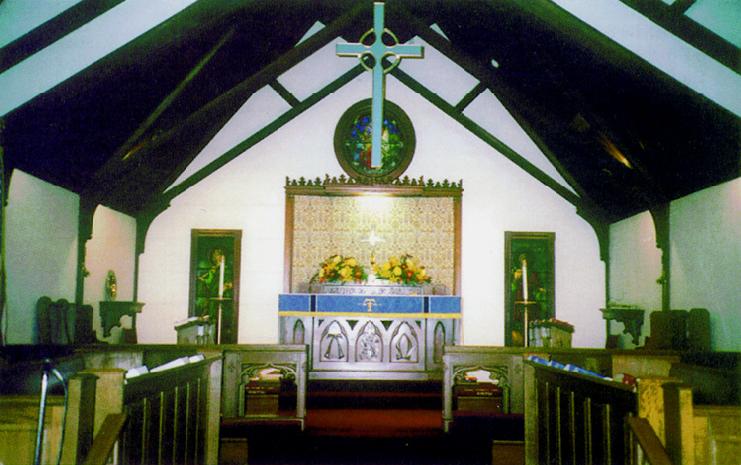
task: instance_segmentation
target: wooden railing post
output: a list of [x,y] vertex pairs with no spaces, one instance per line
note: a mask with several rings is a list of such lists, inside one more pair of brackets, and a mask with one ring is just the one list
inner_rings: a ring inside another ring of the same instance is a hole
[[97,377],[93,373],[80,372],[70,378],[68,386],[68,412],[65,425],[65,436],[61,464],[77,465],[81,458],[86,456],[92,443],[95,411],[95,393]]
[[667,383],[676,381],[675,379],[664,377],[645,377],[638,380],[637,392],[638,398],[638,416],[647,419],[662,444],[666,445],[665,424],[665,408],[664,393],[662,386]]
[[91,373],[97,376],[95,404],[95,410],[93,434],[96,435],[108,414],[115,414],[123,412],[123,393],[125,370],[121,369],[94,369],[85,371]]
[[219,444],[220,434],[220,415],[221,403],[222,381],[222,372],[223,358],[219,358],[211,363],[209,367],[209,376],[206,406],[207,410],[207,417],[204,458],[206,464],[213,464],[218,463]]
[[686,385],[671,382],[663,385],[665,428],[665,445],[668,453],[674,465],[695,465],[694,422],[694,417],[691,388]]
[[537,465],[539,456],[538,447],[538,433],[539,415],[537,393],[537,389],[535,377],[535,368],[529,364],[524,364],[524,383],[525,441],[525,463],[528,465]]

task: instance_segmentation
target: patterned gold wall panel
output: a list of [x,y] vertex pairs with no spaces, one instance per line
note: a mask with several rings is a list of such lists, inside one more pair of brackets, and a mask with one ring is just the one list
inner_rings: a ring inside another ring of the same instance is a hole
[[[370,273],[370,257],[373,252],[378,263],[382,263],[390,257],[408,253],[416,257],[432,277],[432,284],[443,287],[448,292],[453,292],[455,280],[455,230],[454,199],[450,197],[406,197],[324,196],[296,195],[294,201],[293,250],[291,292],[306,292],[309,280],[319,268],[319,264],[328,257],[335,254],[357,257]],[[383,240],[372,248],[368,239],[372,231]]]

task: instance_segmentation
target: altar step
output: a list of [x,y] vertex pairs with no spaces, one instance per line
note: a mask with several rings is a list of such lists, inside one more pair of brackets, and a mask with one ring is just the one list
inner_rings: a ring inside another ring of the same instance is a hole
[[316,380],[309,383],[307,393],[307,406],[308,410],[317,409],[394,409],[417,410],[433,410],[441,413],[442,405],[442,384],[438,381],[381,381],[359,380]]

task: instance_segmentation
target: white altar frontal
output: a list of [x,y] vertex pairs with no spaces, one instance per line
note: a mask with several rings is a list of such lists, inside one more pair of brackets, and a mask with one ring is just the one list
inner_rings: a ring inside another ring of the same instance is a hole
[[279,294],[280,344],[306,344],[309,348],[309,378],[318,379],[442,379],[443,346],[456,344],[460,336],[461,301],[459,296],[423,295],[425,287],[409,286],[381,286],[340,285],[322,288],[327,293],[307,294]]

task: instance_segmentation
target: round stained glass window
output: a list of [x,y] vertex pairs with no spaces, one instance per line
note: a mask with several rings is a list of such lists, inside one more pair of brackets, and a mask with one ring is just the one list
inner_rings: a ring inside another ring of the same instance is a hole
[[399,177],[406,169],[411,161],[415,147],[415,135],[411,121],[404,111],[397,105],[387,100],[384,101],[384,116],[381,149],[381,165],[375,168],[371,164],[372,125],[371,121],[372,103],[370,98],[354,104],[342,115],[335,130],[334,145],[337,158],[342,167],[350,177],[363,182],[389,182]]

